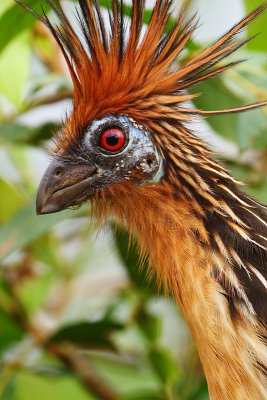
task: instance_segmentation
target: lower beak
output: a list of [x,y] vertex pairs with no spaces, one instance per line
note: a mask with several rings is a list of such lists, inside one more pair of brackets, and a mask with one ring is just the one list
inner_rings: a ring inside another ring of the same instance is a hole
[[92,188],[92,182],[94,181],[96,174],[96,167],[89,165],[73,165],[58,160],[54,160],[47,169],[42,179],[38,189],[36,204],[36,211],[38,215],[58,212],[71,206],[82,204],[94,191]]

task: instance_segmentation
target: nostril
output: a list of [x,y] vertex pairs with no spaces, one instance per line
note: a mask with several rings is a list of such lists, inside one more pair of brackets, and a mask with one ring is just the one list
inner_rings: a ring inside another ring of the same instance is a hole
[[54,175],[55,177],[59,177],[61,175],[62,171],[62,170],[58,168],[58,169],[55,170]]

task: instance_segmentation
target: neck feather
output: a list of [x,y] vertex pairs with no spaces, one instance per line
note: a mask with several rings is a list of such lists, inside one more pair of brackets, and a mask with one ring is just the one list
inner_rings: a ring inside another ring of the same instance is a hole
[[[199,177],[184,176],[182,181],[177,170],[175,183],[171,172],[163,183],[151,186],[134,187],[130,184],[118,185],[109,189],[109,201],[105,195],[104,213],[113,214],[120,223],[127,224],[131,234],[138,237],[142,255],[148,255],[152,266],[156,268],[158,281],[171,289],[196,340],[213,399],[229,399],[230,393],[232,399],[246,399],[251,400],[267,398],[267,384],[266,380],[267,360],[266,342],[267,306],[266,292],[267,240],[267,220],[265,208],[241,192],[226,171],[213,165],[209,175],[200,175],[200,166],[195,167]],[[195,197],[196,184],[201,188]],[[179,190],[181,182],[184,190]],[[212,183],[215,188],[209,189]]]

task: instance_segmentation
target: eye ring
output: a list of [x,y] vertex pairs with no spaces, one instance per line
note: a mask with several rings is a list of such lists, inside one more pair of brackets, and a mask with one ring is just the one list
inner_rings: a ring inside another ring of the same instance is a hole
[[124,131],[120,128],[116,127],[111,127],[106,129],[101,133],[99,141],[99,146],[104,150],[107,152],[112,153],[116,153],[123,149],[125,147],[126,141],[126,135]]

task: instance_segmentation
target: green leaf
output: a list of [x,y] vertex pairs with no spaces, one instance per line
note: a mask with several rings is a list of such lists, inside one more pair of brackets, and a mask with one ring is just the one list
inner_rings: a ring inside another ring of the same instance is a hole
[[101,347],[114,348],[113,344],[109,338],[109,335],[115,331],[121,330],[123,327],[122,325],[114,322],[109,321],[104,319],[100,321],[94,322],[83,322],[63,327],[50,338],[49,341],[50,343],[61,342],[67,341],[81,346],[92,347]]
[[205,379],[202,379],[198,385],[197,384],[196,382],[192,381],[191,391],[192,389],[192,391],[188,397],[188,400],[209,400],[209,397],[207,384]]
[[141,330],[145,336],[149,341],[153,343],[154,342],[159,338],[160,334],[160,323],[159,319],[155,316],[150,314],[144,310],[140,310],[142,311],[138,313],[137,320],[138,324]]
[[[10,42],[21,33],[27,29],[31,28],[36,22],[36,18],[23,8],[19,5],[12,2],[12,6],[7,9],[0,17],[0,54]],[[41,2],[36,2],[36,0],[24,0],[24,3],[31,8],[36,8],[34,9],[42,15],[42,10],[40,6]],[[42,5],[44,11],[50,10],[48,6],[43,0]],[[17,58],[16,67],[18,68],[20,60],[21,59]],[[38,4],[38,7],[35,6]]]
[[74,376],[63,377],[55,379],[36,375],[29,373],[25,372],[21,372],[16,375],[16,388],[14,400],[47,399],[48,400],[92,400],[96,398],[90,395],[90,393],[83,388],[83,387]]
[[0,229],[0,262],[4,260],[9,255],[16,250],[21,248],[36,240],[50,230],[56,223],[71,217],[83,215],[83,209],[73,211],[67,210],[55,215],[51,215],[37,216],[35,212],[35,205],[31,203],[22,209]]
[[[206,81],[195,86],[193,92],[195,93],[199,93],[203,94],[194,100],[194,104],[199,108],[205,110],[221,110],[225,109],[232,108],[243,105],[242,101],[231,92],[224,84],[223,79],[219,77],[214,79]],[[238,119],[238,115],[234,114],[225,114],[221,116],[213,116],[208,118],[207,121],[212,127],[216,132],[225,137],[230,139],[234,139],[237,127]]]
[[170,354],[166,351],[162,349],[155,349],[151,350],[149,355],[150,361],[162,383],[167,384],[171,382],[177,375],[177,366],[176,366],[174,361]]
[[[248,47],[254,50],[259,50],[266,51],[266,46],[267,24],[267,17],[266,10],[262,15],[256,18],[253,22],[249,24],[248,28],[248,32],[249,36],[252,36],[257,35],[253,40],[248,43]],[[260,0],[245,0],[245,4],[247,9],[247,12],[250,12],[258,6],[262,5],[264,1]]]
[[23,198],[19,192],[13,187],[8,184],[4,180],[0,179],[0,194],[1,192],[0,201],[0,226],[7,222],[14,214],[23,204],[24,202]]
[[259,148],[267,147],[267,136],[266,132],[267,118],[262,109],[255,109],[248,113],[244,113],[240,114],[237,129],[236,136],[239,147],[243,150],[250,148],[260,147]]
[[11,379],[7,384],[5,388],[4,389],[2,395],[0,392],[1,396],[1,400],[13,400],[14,398],[16,386],[15,388],[15,380],[13,379]]
[[13,345],[22,339],[24,332],[23,330],[18,323],[14,321],[13,317],[7,313],[7,312],[0,308],[0,328],[1,326],[0,333],[0,353],[1,353],[9,346]]
[[25,82],[28,75],[29,70],[30,60],[31,53],[29,43],[29,34],[23,34],[14,41],[2,52],[0,60],[0,74],[1,78],[0,83],[0,90],[1,94],[15,106],[19,109],[22,103],[22,100],[25,87]]
[[0,7],[0,16],[9,8],[12,3],[12,0],[1,0]]
[[[117,358],[109,357],[102,352],[98,354],[90,354],[90,361],[101,373],[101,374],[106,381],[111,383],[112,386],[119,389],[121,395],[120,399],[126,400],[130,399],[138,400],[143,399],[156,400],[161,392],[162,385],[154,371],[144,360],[143,358],[133,357],[131,361],[127,361],[127,358]],[[160,400],[165,399],[161,395]]]
[[255,179],[254,183],[247,187],[249,193],[253,196],[258,200],[264,204],[267,204],[267,185],[266,174],[263,176],[256,176]]
[[[54,286],[54,284],[58,282],[58,277],[52,268],[45,272],[39,275],[29,277],[28,279],[24,279],[18,286],[17,293],[19,297],[24,310],[26,311],[28,315],[32,315],[43,307],[45,307],[47,297],[51,290]],[[43,251],[48,251],[45,247]],[[39,260],[36,256],[36,260],[40,261]],[[53,267],[55,265],[49,264]]]
[[262,52],[254,52],[245,50],[240,54],[240,58],[247,60],[230,72],[223,75],[223,81],[225,85],[236,97],[241,99],[246,104],[261,101],[267,99],[267,78],[266,74],[267,58],[267,54]]
[[42,126],[34,128],[31,128],[27,126],[15,123],[2,123],[0,126],[0,143],[11,142],[25,143],[33,145],[37,145],[41,142],[50,138],[51,138],[51,131],[55,130],[57,125],[50,123],[46,124]]

